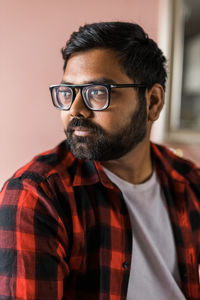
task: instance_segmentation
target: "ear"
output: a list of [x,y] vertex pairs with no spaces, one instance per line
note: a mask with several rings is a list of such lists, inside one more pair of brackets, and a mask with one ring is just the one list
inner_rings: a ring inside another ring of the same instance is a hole
[[146,92],[147,106],[147,110],[148,120],[153,122],[154,121],[158,119],[161,111],[163,107],[164,103],[164,99],[165,95],[163,87],[160,84],[156,83]]

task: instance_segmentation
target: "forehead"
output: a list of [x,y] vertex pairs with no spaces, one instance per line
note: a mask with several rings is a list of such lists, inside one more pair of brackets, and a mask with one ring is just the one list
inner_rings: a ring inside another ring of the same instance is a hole
[[67,63],[67,65],[64,73],[63,80],[69,83],[78,84],[90,82],[102,78],[106,78],[117,83],[133,83],[133,81],[127,76],[123,70],[116,52],[108,49],[94,49],[90,50],[76,53],[71,56]]

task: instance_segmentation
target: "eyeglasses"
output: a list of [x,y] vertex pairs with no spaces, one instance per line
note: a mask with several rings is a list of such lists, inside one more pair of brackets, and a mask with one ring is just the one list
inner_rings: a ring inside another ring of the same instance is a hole
[[68,110],[71,108],[72,104],[75,99],[76,95],[76,89],[80,90],[83,101],[87,108],[94,111],[102,111],[108,108],[110,104],[110,92],[112,88],[146,88],[146,84],[89,84],[77,85],[60,84],[56,85],[53,85],[49,87],[51,94],[53,104],[57,109],[62,110]]

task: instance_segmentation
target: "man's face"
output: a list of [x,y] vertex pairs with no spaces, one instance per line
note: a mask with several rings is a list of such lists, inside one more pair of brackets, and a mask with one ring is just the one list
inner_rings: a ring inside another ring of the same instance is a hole
[[[135,148],[139,143],[143,141],[146,135],[147,117],[145,99],[138,99],[137,91],[133,88],[113,88],[111,91],[110,106],[104,111],[91,111],[85,106],[79,90],[69,111],[62,111],[61,116],[68,143],[74,155],[79,158],[103,161],[117,159],[123,156]],[[95,49],[84,52],[80,52],[73,55],[69,60],[66,67],[63,78],[63,82],[70,84],[83,84],[95,82],[110,83],[134,83],[123,71],[115,52],[107,49]]]

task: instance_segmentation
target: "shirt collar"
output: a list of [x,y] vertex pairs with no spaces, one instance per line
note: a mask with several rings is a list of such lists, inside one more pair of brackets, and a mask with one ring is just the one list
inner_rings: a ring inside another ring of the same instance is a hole
[[78,186],[93,185],[99,182],[100,182],[106,187],[110,189],[114,189],[114,186],[105,173],[100,162],[96,161],[84,160],[78,160],[74,178],[72,186]]
[[[162,170],[165,170],[165,173],[169,174],[171,178],[179,182],[186,182],[187,180],[185,175],[192,169],[196,166],[192,163],[186,161],[183,167],[183,159],[179,159],[177,156],[164,146],[158,145],[151,143],[151,147],[152,159],[154,162],[156,171],[159,177],[162,177]],[[105,173],[102,166],[100,162],[96,161],[84,160],[80,160],[74,157],[73,164],[75,167],[73,172],[75,176],[72,176],[72,185],[77,186],[92,185],[100,182],[106,187],[110,189],[114,189],[115,187]],[[181,169],[179,171],[179,163]]]

